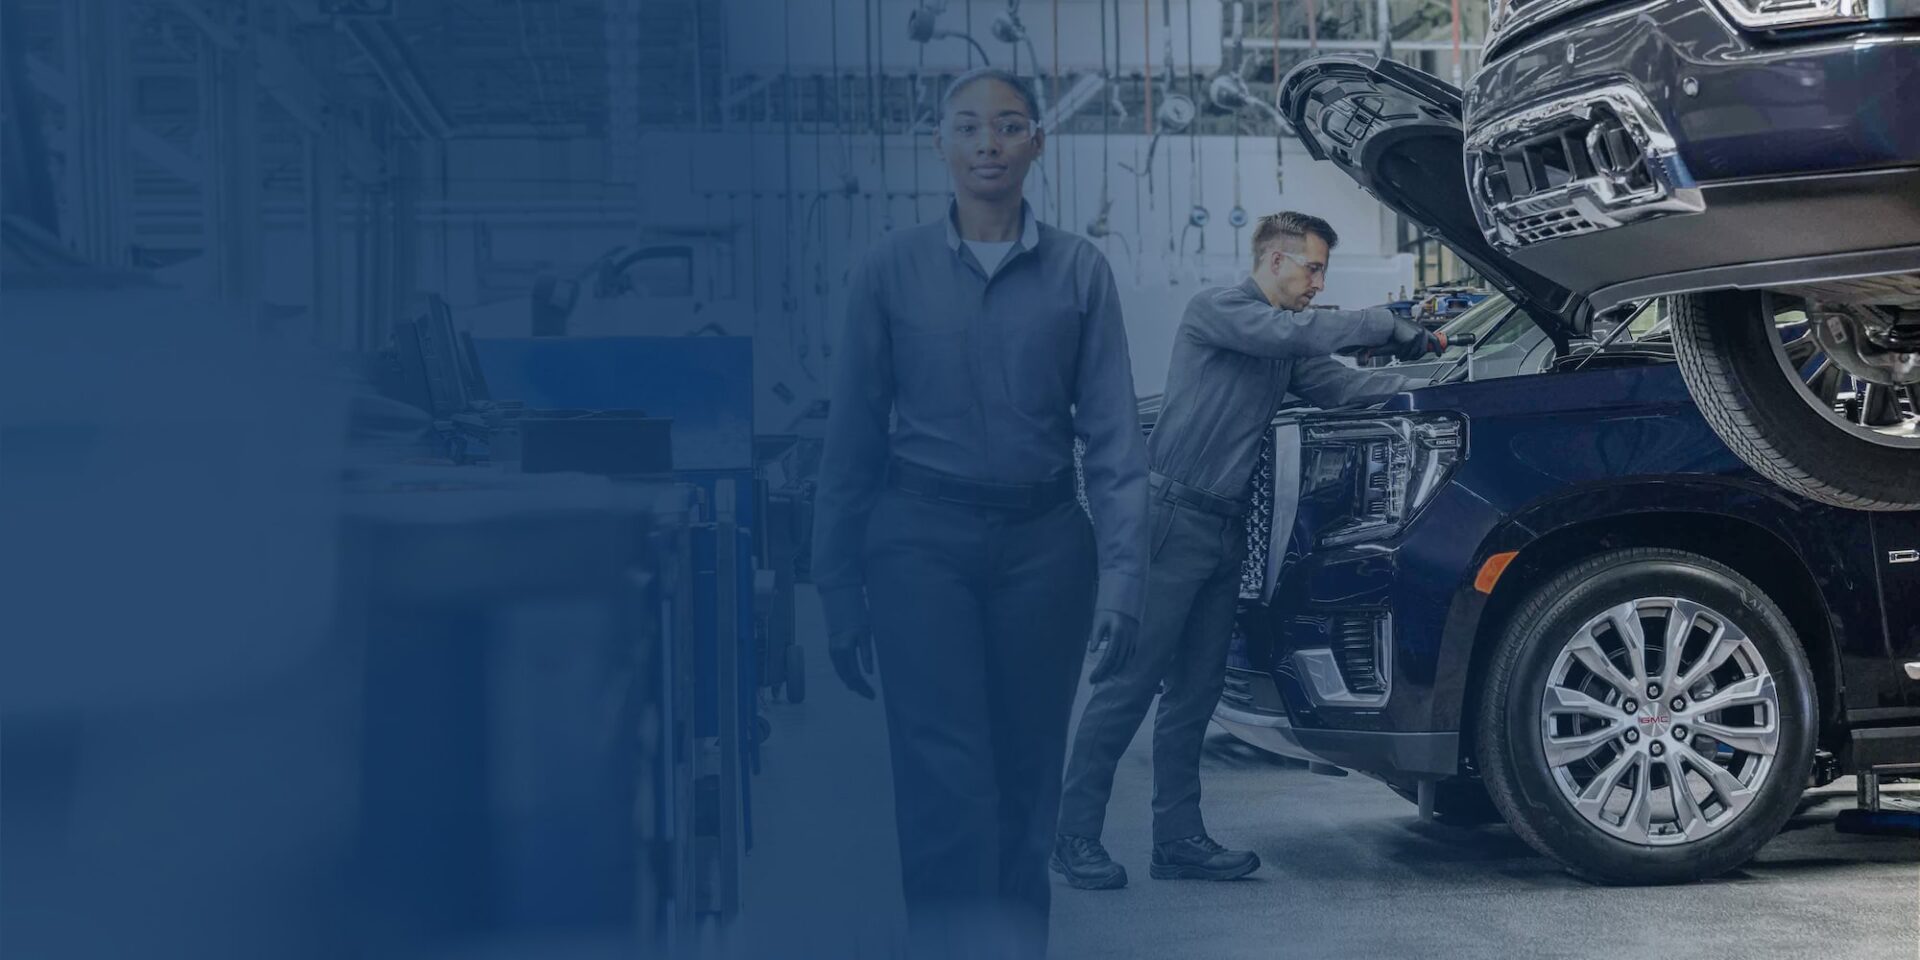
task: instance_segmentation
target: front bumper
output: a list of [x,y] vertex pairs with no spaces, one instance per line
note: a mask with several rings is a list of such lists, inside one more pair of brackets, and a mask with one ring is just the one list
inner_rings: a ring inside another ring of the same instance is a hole
[[1295,734],[1284,703],[1270,677],[1262,672],[1230,667],[1223,693],[1214,710],[1213,720],[1236,738],[1270,752],[1311,763],[1326,762],[1306,749]]
[[1239,740],[1277,754],[1310,763],[1324,764],[1395,778],[1452,775],[1458,771],[1459,743],[1458,732],[1409,732],[1297,728],[1293,725],[1283,697],[1269,674],[1241,669],[1230,669],[1227,688],[1214,712],[1213,721]]
[[[1289,551],[1268,603],[1243,602],[1226,687],[1216,719],[1235,736],[1280,753],[1378,775],[1391,780],[1457,774],[1459,767],[1459,732],[1465,668],[1483,599],[1470,588],[1475,551],[1498,521],[1498,513],[1483,500],[1449,482],[1397,540]],[[1312,523],[1301,523],[1289,543],[1311,539]]]
[[[1465,90],[1468,187],[1483,233],[1520,263],[1584,295],[1633,281],[1639,296],[1724,285],[1715,270],[1914,248],[1891,264],[1876,260],[1876,272],[1920,262],[1920,34],[1750,33],[1737,28],[1711,0],[1653,0],[1573,15],[1502,48]],[[1857,262],[1801,271],[1805,280],[1859,271]],[[1667,276],[1682,278],[1664,286],[1643,281]]]

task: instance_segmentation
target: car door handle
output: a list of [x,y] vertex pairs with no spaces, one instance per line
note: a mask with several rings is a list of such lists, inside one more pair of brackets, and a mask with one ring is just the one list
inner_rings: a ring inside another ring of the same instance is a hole
[[1920,661],[1904,663],[1904,668],[1906,675],[1911,679],[1916,680],[1920,680]]
[[1888,555],[1888,563],[1893,564],[1900,564],[1920,562],[1920,550],[1906,549],[1890,551]]

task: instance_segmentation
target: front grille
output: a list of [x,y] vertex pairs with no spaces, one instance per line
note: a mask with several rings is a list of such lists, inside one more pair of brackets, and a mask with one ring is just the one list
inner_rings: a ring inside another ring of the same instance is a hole
[[1331,639],[1337,665],[1349,692],[1361,695],[1379,695],[1385,693],[1386,686],[1380,661],[1383,619],[1378,615],[1337,615],[1331,626]]
[[1252,478],[1251,507],[1246,518],[1246,551],[1242,566],[1239,597],[1248,600],[1260,600],[1263,595],[1268,555],[1272,538],[1275,437],[1273,430],[1267,430],[1261,443],[1258,462]]

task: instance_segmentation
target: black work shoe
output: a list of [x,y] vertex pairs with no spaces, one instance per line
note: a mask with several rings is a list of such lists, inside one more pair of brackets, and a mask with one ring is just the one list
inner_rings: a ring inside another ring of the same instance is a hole
[[1113,861],[1098,840],[1086,837],[1061,834],[1057,835],[1048,867],[1064,877],[1069,885],[1078,889],[1122,889],[1127,884],[1127,873],[1123,866]]
[[1150,869],[1151,876],[1157,879],[1233,880],[1252,874],[1260,865],[1259,858],[1252,851],[1230,851],[1204,834],[1193,837],[1155,844]]

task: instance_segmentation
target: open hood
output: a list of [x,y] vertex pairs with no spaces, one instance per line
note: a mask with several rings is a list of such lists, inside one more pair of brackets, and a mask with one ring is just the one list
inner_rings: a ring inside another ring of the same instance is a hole
[[1333,162],[1375,198],[1446,243],[1562,345],[1576,329],[1585,300],[1513,261],[1486,242],[1470,203],[1464,169],[1464,139],[1460,91],[1436,78],[1395,61],[1369,56],[1331,56],[1312,59],[1293,69],[1281,83],[1280,110],[1314,158]]

